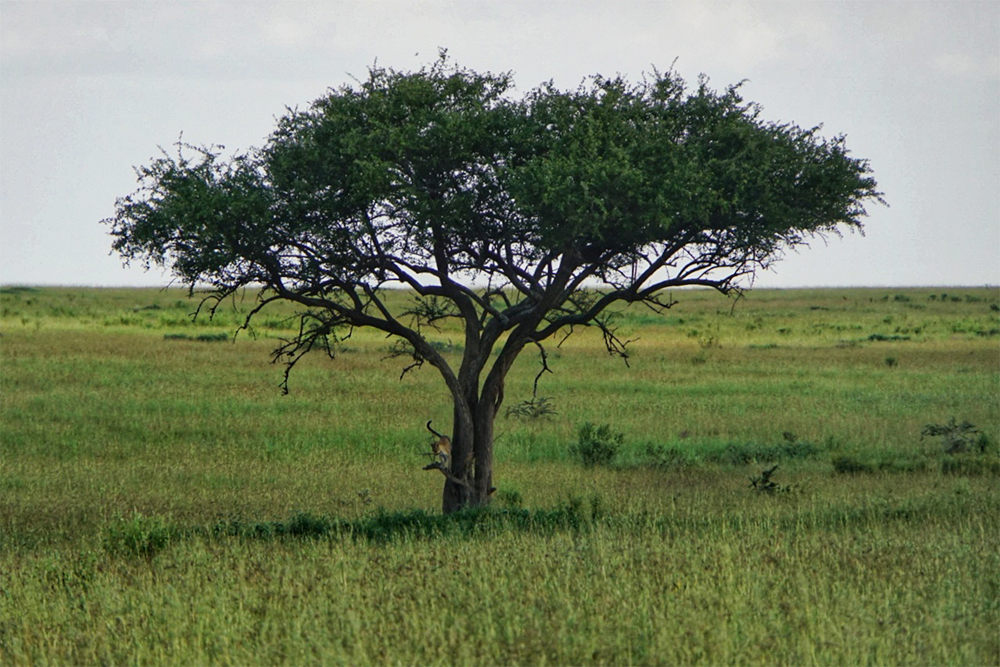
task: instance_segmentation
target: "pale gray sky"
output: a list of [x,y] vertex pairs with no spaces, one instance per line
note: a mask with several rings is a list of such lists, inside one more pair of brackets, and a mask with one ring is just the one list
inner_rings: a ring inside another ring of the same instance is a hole
[[0,0],[0,284],[161,285],[165,276],[122,267],[99,220],[113,214],[115,199],[136,189],[133,166],[147,163],[180,136],[194,144],[223,144],[230,152],[262,144],[286,106],[305,106],[331,88],[364,76],[372,63],[410,70],[432,61],[444,46],[459,65],[478,70],[511,71],[524,92],[551,78],[562,88],[574,87],[588,74],[622,74],[634,80],[653,67],[674,68],[691,82],[704,72],[718,88],[745,79],[744,96],[764,106],[764,118],[809,126],[824,123],[824,135],[846,134],[852,154],[869,159],[891,208],[872,207],[865,234],[834,237],[791,255],[757,279],[757,287],[879,285],[1000,285],[1000,4],[994,0],[930,2],[710,2],[543,0],[170,1]]

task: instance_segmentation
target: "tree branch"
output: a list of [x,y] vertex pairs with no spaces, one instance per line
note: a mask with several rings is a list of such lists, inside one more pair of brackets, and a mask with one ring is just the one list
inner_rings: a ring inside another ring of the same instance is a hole
[[456,484],[467,488],[471,488],[470,484],[466,481],[454,475],[439,461],[436,461],[423,467],[422,470],[438,470],[450,481]]
[[534,340],[532,341],[538,348],[540,353],[540,357],[542,368],[536,376],[533,385],[533,398],[537,398],[537,392],[539,381],[545,372],[552,373],[552,372],[547,363],[548,354],[540,341]]

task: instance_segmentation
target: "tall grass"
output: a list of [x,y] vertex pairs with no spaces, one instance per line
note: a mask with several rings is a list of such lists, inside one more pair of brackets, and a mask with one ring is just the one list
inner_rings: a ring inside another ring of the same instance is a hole
[[[357,331],[335,360],[307,359],[293,372],[290,396],[280,395],[281,368],[269,363],[268,352],[287,331],[289,310],[265,314],[254,336],[231,337],[250,304],[236,303],[191,323],[193,304],[178,290],[3,289],[0,302],[0,663],[367,664],[637,663],[642,664],[997,664],[1000,660],[1000,505],[995,448],[1000,439],[1000,296],[994,289],[758,291],[736,304],[700,290],[673,295],[681,302],[662,319],[631,308],[618,316],[621,333],[635,340],[631,369],[604,354],[596,332],[581,331],[549,351],[552,370],[538,387],[556,413],[535,418],[501,414],[497,424],[496,508],[476,519],[439,517],[441,476],[425,473],[426,419],[449,423],[450,399],[432,368],[400,378],[383,337]],[[584,468],[570,454],[586,421],[625,434],[612,464]],[[953,419],[974,424],[991,442],[988,453],[951,456],[924,428]],[[526,351],[507,380],[507,405],[530,399],[539,359]],[[791,493],[756,493],[748,481],[776,463],[775,479]],[[445,327],[438,340],[457,360],[460,332]]]
[[[993,664],[998,654],[996,491],[980,479],[919,498],[881,484],[867,490],[850,483],[809,496],[753,497],[708,475],[709,488],[675,488],[670,506],[654,512],[611,508],[595,516],[585,504],[577,524],[561,522],[551,530],[527,530],[508,523],[473,534],[459,531],[423,538],[399,528],[386,543],[308,529],[322,518],[297,519],[300,532],[200,531],[173,538],[170,524],[121,520],[104,529],[107,536],[131,529],[141,547],[119,540],[72,550],[8,552],[4,559],[11,581],[3,598],[4,664],[45,662],[149,662],[166,663],[509,664],[514,663],[767,664]],[[413,518],[372,516],[364,525],[413,523]]]

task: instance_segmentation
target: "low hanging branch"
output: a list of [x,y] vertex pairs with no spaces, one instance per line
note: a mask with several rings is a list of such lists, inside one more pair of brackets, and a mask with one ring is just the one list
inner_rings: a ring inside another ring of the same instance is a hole
[[455,484],[468,488],[470,487],[470,482],[457,477],[440,462],[436,461],[423,467],[423,470],[438,470],[450,481]]
[[538,341],[532,341],[538,348],[540,357],[541,369],[534,379],[533,388],[533,400],[537,400],[538,396],[538,385],[540,380],[545,373],[552,373],[552,371],[548,365],[548,355],[543,345]]
[[383,357],[382,360],[409,357],[410,363],[402,368],[399,380],[402,380],[408,372],[422,367],[426,360],[419,354],[413,346],[406,341],[398,338],[390,348],[389,354]]

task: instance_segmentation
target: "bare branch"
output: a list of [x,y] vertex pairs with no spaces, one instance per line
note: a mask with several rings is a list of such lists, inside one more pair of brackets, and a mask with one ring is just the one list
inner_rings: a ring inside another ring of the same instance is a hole
[[470,484],[466,481],[454,475],[440,461],[436,461],[423,467],[422,470],[438,470],[450,481],[456,484],[467,488],[471,488]]
[[610,355],[620,357],[628,368],[630,366],[629,361],[629,354],[627,350],[627,346],[638,339],[621,340],[617,335],[617,327],[611,326],[611,317],[595,317],[592,321],[594,326],[598,327],[602,334],[607,351]]
[[546,351],[540,341],[531,341],[539,348],[540,357],[540,361],[542,368],[536,376],[533,385],[533,399],[537,398],[537,391],[539,382],[543,374],[547,372],[552,374],[552,372],[547,363],[548,356]]
[[405,339],[398,339],[390,349],[389,355],[382,358],[382,360],[399,358],[400,357],[409,357],[413,362],[404,367],[400,375],[400,381],[404,378],[407,373],[412,370],[421,368],[426,359]]

